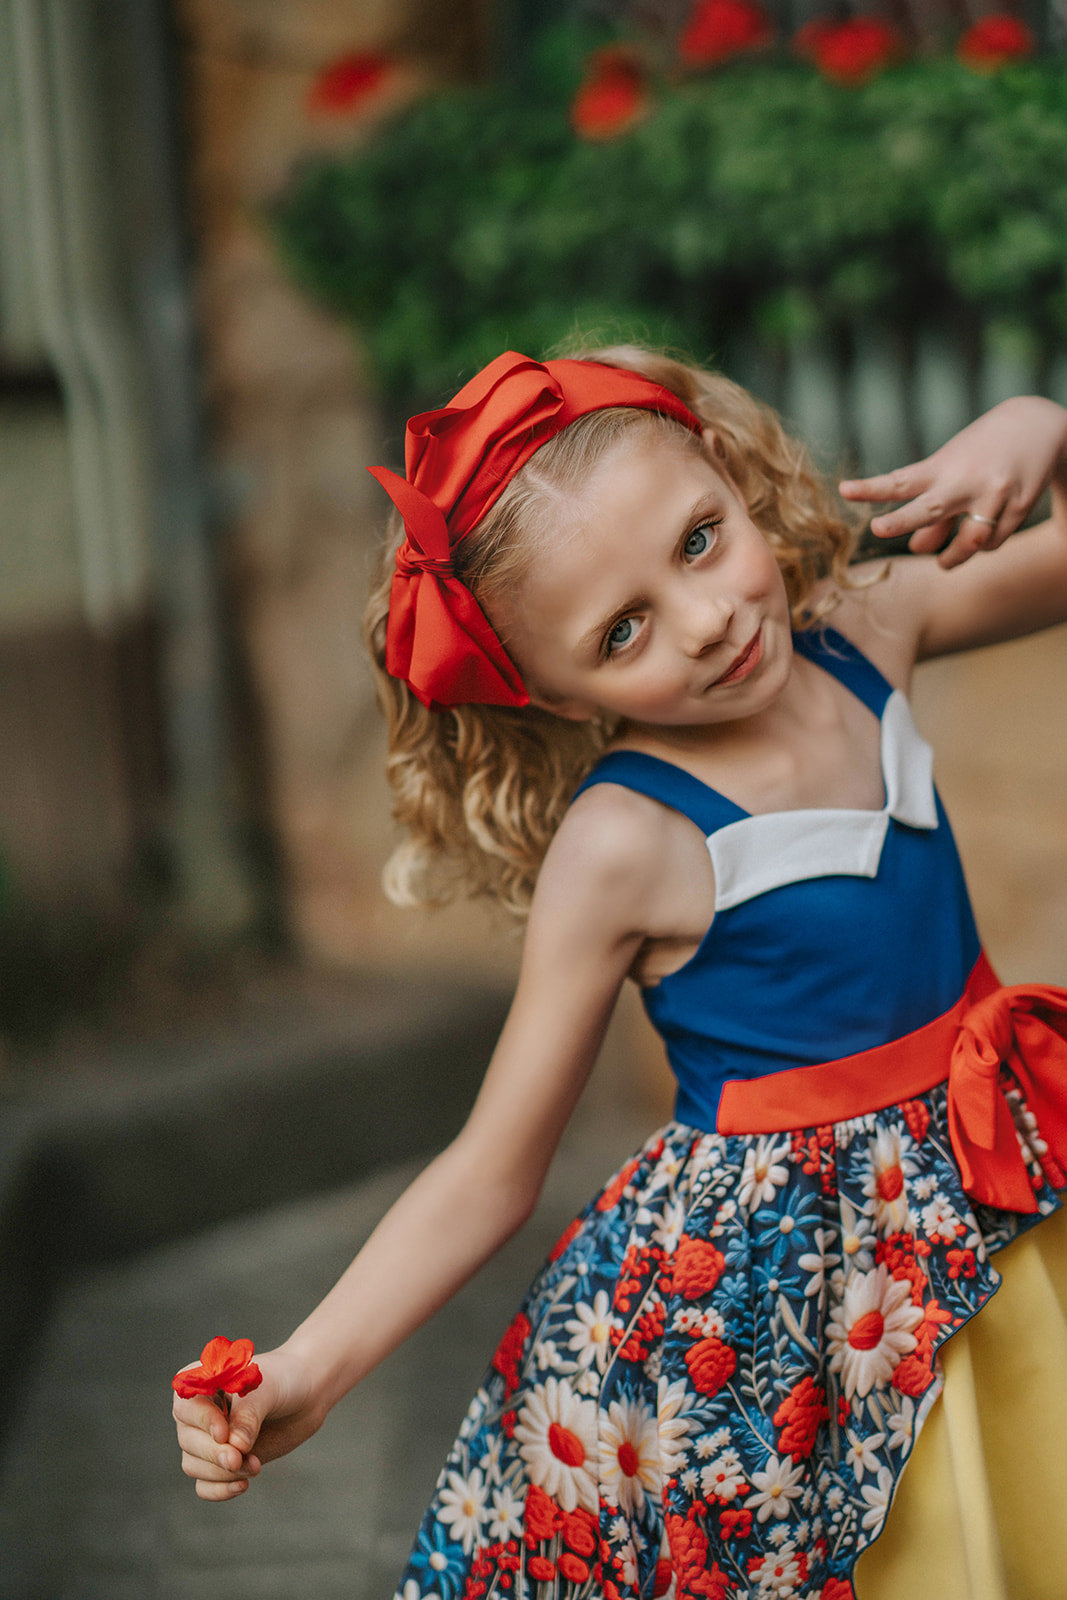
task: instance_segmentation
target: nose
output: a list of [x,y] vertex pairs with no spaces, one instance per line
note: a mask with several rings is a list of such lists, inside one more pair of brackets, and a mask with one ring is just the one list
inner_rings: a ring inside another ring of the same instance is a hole
[[722,592],[699,592],[694,584],[679,605],[677,622],[679,642],[685,654],[697,659],[722,642],[728,632],[735,610],[732,600]]

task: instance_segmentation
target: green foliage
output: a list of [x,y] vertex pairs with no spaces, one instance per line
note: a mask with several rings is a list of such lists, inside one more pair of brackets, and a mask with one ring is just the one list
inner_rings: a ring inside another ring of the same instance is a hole
[[417,104],[348,156],[316,160],[298,172],[271,220],[296,279],[361,329],[387,397],[429,405],[509,345],[541,356],[577,337],[639,337],[707,356],[720,353],[736,331],[751,328],[771,343],[806,337],[855,316],[928,317],[962,303],[1018,343],[1067,340],[1067,79],[1062,58],[1048,58],[981,77],[950,58],[890,69],[860,88],[840,86],[789,60],[751,60],[704,78],[659,88],[651,113],[628,132],[603,144],[581,141],[570,129],[567,112],[582,56],[573,39],[555,33],[544,41],[525,82],[446,92]]

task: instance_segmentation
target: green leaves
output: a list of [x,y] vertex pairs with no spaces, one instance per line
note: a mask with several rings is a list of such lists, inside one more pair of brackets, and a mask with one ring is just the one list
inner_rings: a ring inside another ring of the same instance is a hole
[[1067,72],[1055,57],[981,77],[952,59],[922,61],[887,71],[861,87],[841,87],[786,59],[744,62],[700,79],[660,87],[653,114],[614,141],[583,143],[569,127],[566,98],[581,69],[572,45],[561,34],[545,42],[535,70],[524,82],[447,92],[419,103],[350,155],[318,160],[297,173],[271,220],[296,277],[317,297],[359,325],[389,397],[429,405],[508,344],[539,356],[575,336],[644,337],[706,354],[722,346],[726,331],[749,325],[772,343],[805,337],[836,321],[934,307],[960,297],[982,316],[1047,339],[1067,333]]

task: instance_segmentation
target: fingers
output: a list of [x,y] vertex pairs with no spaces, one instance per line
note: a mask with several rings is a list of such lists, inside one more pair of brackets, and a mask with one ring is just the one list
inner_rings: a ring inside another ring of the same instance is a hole
[[250,1478],[258,1475],[261,1465],[259,1458],[248,1453],[258,1431],[258,1422],[247,1416],[242,1420],[240,1432],[235,1433],[219,1407],[205,1399],[184,1400],[176,1397],[173,1407],[183,1472],[195,1481],[197,1495],[203,1499],[216,1501],[232,1498],[246,1490]]

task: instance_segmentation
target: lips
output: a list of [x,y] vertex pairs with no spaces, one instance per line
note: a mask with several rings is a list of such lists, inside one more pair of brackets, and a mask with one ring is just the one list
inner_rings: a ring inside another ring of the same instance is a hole
[[762,636],[759,629],[751,641],[723,675],[715,681],[714,687],[736,683],[748,676],[759,663],[762,655]]

